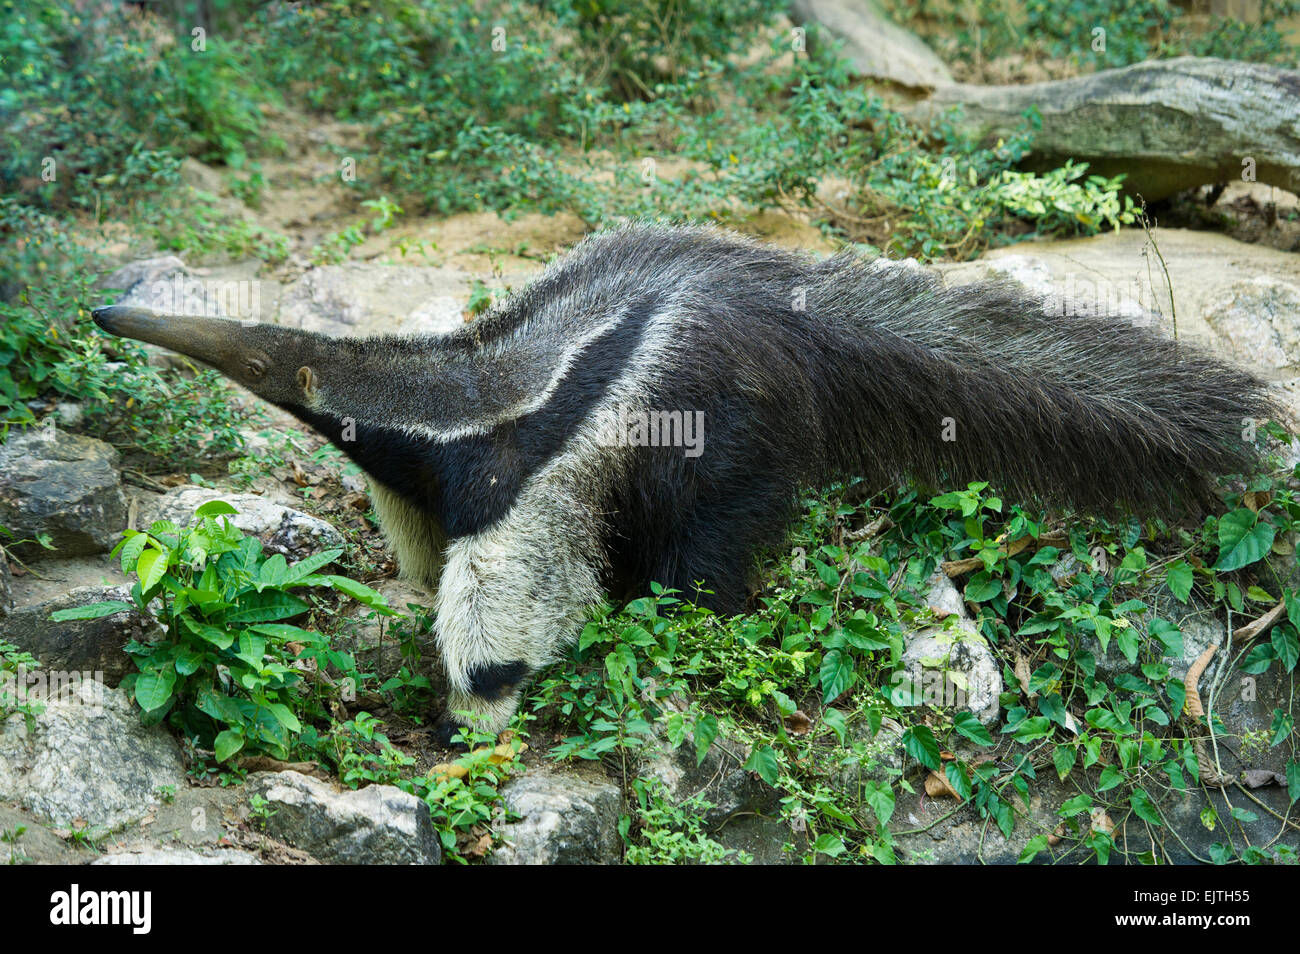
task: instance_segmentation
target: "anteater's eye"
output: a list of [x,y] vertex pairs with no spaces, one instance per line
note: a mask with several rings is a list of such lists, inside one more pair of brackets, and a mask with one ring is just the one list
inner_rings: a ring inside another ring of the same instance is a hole
[[250,375],[254,377],[260,377],[264,375],[266,371],[266,362],[259,358],[250,358],[247,363],[247,370]]

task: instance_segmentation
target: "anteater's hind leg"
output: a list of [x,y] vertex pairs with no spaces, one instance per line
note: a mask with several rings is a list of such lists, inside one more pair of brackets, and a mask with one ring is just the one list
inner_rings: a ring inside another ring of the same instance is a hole
[[529,675],[558,659],[565,645],[575,639],[589,607],[600,598],[601,555],[595,518],[590,506],[564,488],[548,484],[529,490],[504,519],[483,533],[454,539],[447,549],[436,599],[435,635],[452,688],[437,732],[444,743],[464,724],[494,732],[504,729],[513,715]]

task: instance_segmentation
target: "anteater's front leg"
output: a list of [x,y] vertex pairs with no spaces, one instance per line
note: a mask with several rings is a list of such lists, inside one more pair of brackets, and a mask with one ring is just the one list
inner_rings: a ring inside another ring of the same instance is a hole
[[[600,550],[597,519],[590,504],[564,488],[542,484],[522,496],[504,519],[480,533],[455,539],[448,545],[436,599],[435,637],[446,667],[451,689],[445,713],[438,726],[440,738],[445,743],[465,723],[494,732],[504,729],[513,715],[530,674],[559,658],[563,648],[577,636],[589,606],[599,599],[603,555]],[[464,711],[483,718],[465,717]]]

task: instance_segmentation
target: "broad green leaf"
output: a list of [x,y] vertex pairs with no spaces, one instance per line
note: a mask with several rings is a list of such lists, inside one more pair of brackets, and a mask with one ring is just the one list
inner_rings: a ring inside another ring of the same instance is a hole
[[906,751],[918,762],[927,768],[937,771],[941,769],[941,763],[939,746],[930,728],[923,725],[909,727],[903,734],[903,740]]
[[961,710],[953,715],[954,728],[962,735],[981,746],[991,745],[993,741],[990,732],[979,720],[975,714],[967,710]]
[[1136,788],[1130,797],[1130,805],[1137,816],[1145,821],[1156,826],[1163,826],[1163,821],[1156,807],[1144,789]]
[[967,584],[964,590],[964,597],[971,602],[982,602],[992,599],[1001,593],[1003,588],[1001,580],[992,578],[985,572],[979,572]]
[[1034,860],[1037,855],[1049,848],[1048,835],[1041,833],[1030,838],[1018,858],[1018,863],[1026,864]]
[[269,710],[279,723],[292,732],[300,732],[302,728],[298,719],[290,709],[282,703],[267,703],[265,707]]
[[310,606],[306,602],[291,594],[274,590],[267,590],[260,593],[252,592],[245,594],[238,604],[225,618],[226,624],[243,624],[272,622],[297,616],[309,610]]
[[695,721],[693,728],[697,766],[702,763],[718,733],[719,727],[717,718],[711,714],[704,714]]
[[282,554],[276,553],[269,557],[259,569],[258,578],[259,589],[262,586],[276,586],[283,582],[288,572],[287,560]]
[[334,548],[308,557],[296,563],[289,567],[281,584],[285,586],[291,585],[314,573],[319,569],[335,561],[343,552],[342,548]]
[[123,601],[114,600],[94,603],[72,608],[55,611],[50,615],[50,619],[57,622],[73,620],[82,620],[95,619],[134,609],[133,605]]
[[143,592],[147,594],[159,583],[167,571],[169,554],[151,547],[142,552],[137,561],[136,570]]
[[135,682],[134,689],[134,696],[137,702],[145,712],[157,709],[166,704],[172,694],[175,679],[168,673],[162,675],[152,672],[140,673]]
[[235,729],[228,729],[223,731],[216,736],[214,748],[217,761],[224,762],[240,751],[245,743],[243,735]]
[[120,564],[122,572],[126,574],[134,570],[137,559],[149,542],[148,534],[137,533],[123,542],[120,552]]
[[833,858],[844,854],[846,849],[841,838],[833,833],[826,833],[819,836],[813,846],[815,852],[823,854]]
[[872,780],[866,782],[863,786],[863,800],[872,809],[881,825],[887,825],[891,818],[895,809],[895,794],[890,786],[877,781]]
[[199,518],[213,517],[221,515],[235,515],[239,513],[237,509],[227,502],[223,500],[213,500],[205,503],[196,509],[195,516]]
[[853,657],[837,649],[825,652],[819,676],[819,680],[823,695],[823,704],[829,704],[853,685],[856,675]]
[[1267,555],[1274,541],[1275,529],[1268,521],[1261,521],[1255,512],[1243,507],[1221,517],[1218,524],[1219,544],[1219,556],[1214,566],[1214,570],[1223,571],[1235,570],[1256,562]]
[[756,746],[743,767],[745,770],[755,772],[769,785],[776,787],[779,777],[779,765],[776,755],[770,746],[766,745]]
[[1271,636],[1271,642],[1275,656],[1281,662],[1285,672],[1292,672],[1300,659],[1300,639],[1297,635],[1297,631],[1289,624],[1274,626]]

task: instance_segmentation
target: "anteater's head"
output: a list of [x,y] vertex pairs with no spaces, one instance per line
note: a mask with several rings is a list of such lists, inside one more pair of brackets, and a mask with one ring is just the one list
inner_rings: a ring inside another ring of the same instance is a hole
[[95,309],[91,315],[98,326],[111,334],[154,344],[204,362],[261,397],[293,412],[309,411],[315,406],[322,372],[329,373],[334,359],[330,338],[301,330],[229,319],[159,314],[144,308],[117,305]]

